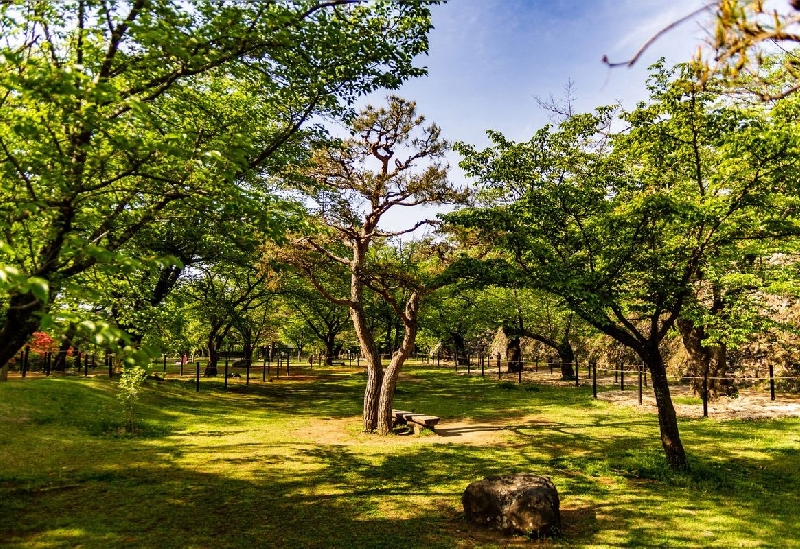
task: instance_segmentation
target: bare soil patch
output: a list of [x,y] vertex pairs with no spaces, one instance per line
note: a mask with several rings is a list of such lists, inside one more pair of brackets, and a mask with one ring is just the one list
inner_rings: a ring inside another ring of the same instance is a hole
[[[776,395],[776,401],[770,401],[770,395],[754,391],[742,390],[737,398],[731,398],[723,396],[708,402],[708,417],[722,419],[740,419],[749,420],[788,417],[800,417],[800,398],[793,395]],[[687,386],[676,385],[670,388],[676,412],[680,417],[699,418],[703,416],[703,407],[701,402],[688,404],[674,402],[676,398],[697,398]],[[633,406],[638,406],[638,390],[635,386],[629,390],[623,391],[616,390],[599,393],[598,398],[612,403]],[[642,407],[648,413],[657,414],[655,399],[649,389],[643,392]]]
[[311,440],[316,443],[337,445],[366,444],[384,445],[389,444],[429,444],[455,443],[482,446],[491,446],[504,443],[516,428],[499,423],[460,421],[442,421],[433,432],[426,432],[422,434],[393,435],[389,437],[378,437],[360,432],[362,419],[359,415],[347,418],[323,418],[295,429],[294,433],[298,438]]
[[[800,417],[800,395],[786,394],[776,394],[776,399],[771,402],[768,390],[762,391],[743,389],[736,398],[723,397],[708,402],[708,417],[720,419],[741,419],[748,420],[790,417]],[[689,385],[675,384],[670,386],[670,390],[676,412],[680,417],[695,418],[703,417],[703,407],[698,395],[693,394]],[[621,405],[638,406],[638,390],[636,377],[626,378],[626,391],[615,390],[598,392],[598,399]],[[523,382],[567,387],[576,385],[574,381],[563,381],[558,373],[550,374],[548,370],[543,368],[539,372],[525,371],[522,377]],[[644,387],[641,407],[647,413],[657,414],[652,388]],[[518,374],[503,372],[502,382],[518,382]],[[584,387],[591,384],[591,380],[585,378],[585,370],[581,375],[580,384]],[[598,377],[598,384],[607,388],[612,380]],[[696,403],[681,403],[681,399],[696,399]]]

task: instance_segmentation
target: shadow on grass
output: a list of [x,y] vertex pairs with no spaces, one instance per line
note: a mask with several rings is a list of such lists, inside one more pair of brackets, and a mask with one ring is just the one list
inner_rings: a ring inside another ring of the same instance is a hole
[[[107,382],[41,382],[36,395],[3,389],[0,451],[7,457],[0,467],[0,540],[9,547],[50,546],[113,547],[440,547],[493,545],[492,537],[462,522],[460,496],[468,483],[492,474],[527,471],[551,476],[561,491],[565,535],[554,543],[568,545],[723,545],[725,532],[757,545],[775,545],[778,539],[794,543],[800,511],[798,484],[797,421],[716,423],[700,421],[681,423],[686,446],[692,449],[692,471],[675,474],[664,467],[655,418],[588,401],[586,394],[568,388],[500,389],[479,379],[454,379],[423,371],[424,382],[398,396],[428,413],[458,418],[473,417],[498,420],[514,434],[511,441],[492,447],[458,445],[458,429],[450,431],[451,442],[435,444],[423,437],[406,444],[370,444],[330,444],[289,434],[286,422],[320,417],[351,417],[360,411],[361,379],[250,387],[247,393],[234,395],[210,384],[199,396],[180,383],[154,385],[143,400],[142,416],[148,424],[169,427],[163,436],[144,438],[100,436],[91,426],[118,406]],[[266,424],[273,437],[264,441],[254,432]],[[736,452],[757,445],[763,449],[746,458]]]

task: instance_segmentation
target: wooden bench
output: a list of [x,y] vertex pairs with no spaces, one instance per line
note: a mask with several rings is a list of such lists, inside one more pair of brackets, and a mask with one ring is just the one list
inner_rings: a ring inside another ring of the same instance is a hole
[[440,417],[398,410],[392,410],[395,425],[411,425],[415,432],[419,432],[423,429],[427,428],[434,431],[435,426],[440,422]]

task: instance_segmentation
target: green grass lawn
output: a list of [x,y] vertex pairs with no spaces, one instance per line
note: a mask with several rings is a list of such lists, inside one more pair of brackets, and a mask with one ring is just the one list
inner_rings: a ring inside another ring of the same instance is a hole
[[[800,547],[800,419],[749,421],[683,420],[679,423],[693,469],[677,475],[664,468],[655,415],[592,400],[589,388],[524,385],[456,375],[451,371],[412,366],[399,386],[395,407],[442,416],[442,429],[455,420],[500,427],[490,440],[466,442],[457,436],[376,436],[359,433],[363,375],[356,374],[263,383],[237,380],[225,392],[221,380],[205,381],[199,394],[190,380],[149,381],[140,405],[141,431],[136,437],[119,433],[123,414],[114,383],[103,377],[32,379],[0,383],[0,547],[244,547],[325,547],[361,548],[496,547],[513,545],[574,546]],[[564,528],[561,537],[540,542],[489,536],[463,522],[460,498],[467,484],[490,474],[527,471],[550,476],[560,491]]]

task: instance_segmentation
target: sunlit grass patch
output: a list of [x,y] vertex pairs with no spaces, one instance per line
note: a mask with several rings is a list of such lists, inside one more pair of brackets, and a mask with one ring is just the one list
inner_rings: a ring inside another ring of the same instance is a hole
[[691,468],[677,473],[665,466],[656,418],[635,408],[594,401],[586,388],[545,386],[455,375],[450,371],[412,365],[397,397],[396,406],[442,417],[441,430],[449,424],[496,426],[488,438],[467,441],[468,430],[443,434],[378,436],[361,433],[362,376],[291,383],[253,383],[246,391],[226,392],[220,382],[204,382],[200,394],[184,381],[150,382],[141,398],[141,431],[136,437],[114,431],[123,419],[113,384],[104,379],[67,378],[0,384],[0,514],[0,538],[10,547],[80,546],[85,547],[448,547],[503,546],[507,541],[490,539],[463,522],[459,498],[468,483],[492,474],[532,472],[550,476],[560,491],[565,524],[562,537],[546,542],[547,546],[792,546],[800,516],[800,497],[794,487],[800,484],[800,420],[748,421],[687,420],[680,423]]

